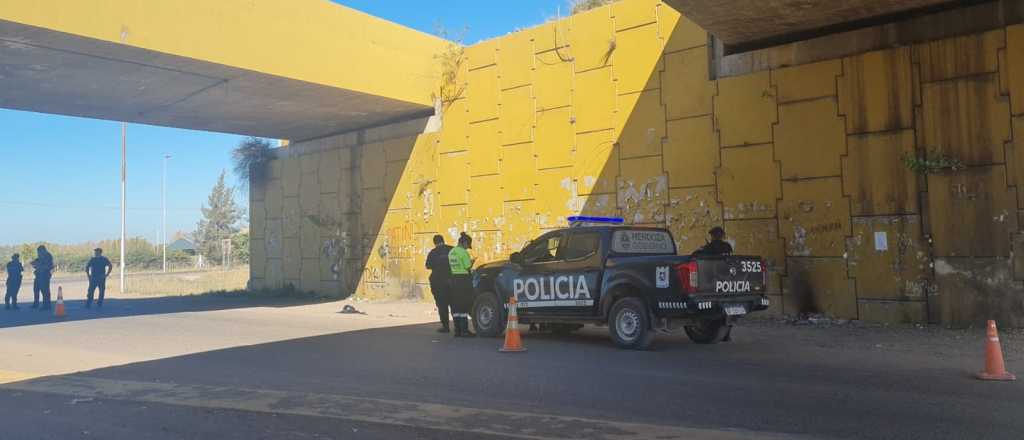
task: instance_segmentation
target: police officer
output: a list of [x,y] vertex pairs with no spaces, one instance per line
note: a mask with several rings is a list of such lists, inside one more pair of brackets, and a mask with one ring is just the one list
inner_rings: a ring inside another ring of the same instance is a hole
[[89,282],[87,297],[86,308],[91,308],[95,292],[98,287],[99,293],[97,306],[102,307],[104,301],[106,280],[112,270],[112,265],[109,259],[102,255],[102,249],[97,247],[94,251],[94,257],[89,260],[86,267],[86,272]]
[[733,252],[733,248],[728,242],[724,241],[725,233],[724,228],[715,225],[709,232],[710,237],[711,235],[711,241],[693,253],[696,255],[715,256],[726,255],[731,255]]
[[449,262],[449,254],[453,247],[446,245],[442,235],[434,235],[433,240],[435,246],[428,254],[426,260],[426,269],[432,271],[429,278],[431,291],[438,311],[441,326],[438,330],[439,333],[449,333],[449,309],[451,301],[451,287],[450,283],[451,269]]
[[16,253],[12,255],[11,261],[7,263],[6,267],[7,277],[6,284],[5,309],[20,309],[17,305],[17,295],[20,289],[22,281],[22,275],[24,268],[20,260],[20,255]]
[[31,308],[39,308],[39,303],[40,295],[42,295],[43,301],[42,311],[51,309],[51,297],[50,282],[54,268],[54,262],[52,254],[48,252],[45,246],[40,245],[37,249],[37,258],[31,262],[34,271],[35,279],[33,285],[34,302]]
[[458,240],[458,245],[449,252],[448,257],[451,274],[451,298],[452,312],[455,328],[454,337],[473,337],[476,335],[469,331],[468,322],[469,312],[475,296],[470,273],[474,262],[467,250],[472,248],[472,239],[468,234],[462,233]]

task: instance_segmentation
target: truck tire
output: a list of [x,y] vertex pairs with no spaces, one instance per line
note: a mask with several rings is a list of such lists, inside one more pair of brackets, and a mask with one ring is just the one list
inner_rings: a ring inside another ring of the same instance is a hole
[[654,333],[650,327],[650,320],[647,308],[642,300],[632,297],[628,297],[617,300],[612,307],[608,319],[609,330],[612,340],[621,348],[640,350],[645,350],[649,348],[654,338]]
[[504,308],[500,305],[497,296],[492,293],[485,293],[478,296],[473,304],[472,313],[473,323],[476,334],[482,337],[497,337],[503,334],[506,324],[506,320]]
[[684,329],[687,335],[694,343],[701,344],[716,344],[724,339],[729,331],[729,326],[725,324],[724,320],[716,320],[712,321],[705,321],[696,326],[685,326]]

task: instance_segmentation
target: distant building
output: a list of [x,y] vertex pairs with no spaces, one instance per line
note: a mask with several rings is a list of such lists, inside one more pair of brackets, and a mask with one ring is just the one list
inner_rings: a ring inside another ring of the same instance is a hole
[[194,243],[188,240],[184,239],[179,239],[169,244],[167,248],[168,252],[175,252],[180,251],[193,256],[197,254],[197,249]]

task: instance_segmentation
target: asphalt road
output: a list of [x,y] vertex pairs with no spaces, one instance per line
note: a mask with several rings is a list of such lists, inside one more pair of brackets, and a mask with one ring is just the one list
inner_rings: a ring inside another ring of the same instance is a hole
[[[139,315],[117,309],[131,304],[112,302],[105,315],[87,315],[74,322],[55,323],[38,315],[0,330],[4,348],[0,368],[0,409],[3,439],[338,438],[685,438],[700,439],[819,438],[898,439],[1017,439],[1024,430],[1024,393],[1020,383],[981,383],[970,376],[981,364],[981,333],[848,326],[800,327],[775,323],[751,323],[734,331],[734,342],[702,347],[677,336],[661,337],[652,352],[622,351],[611,346],[604,328],[591,328],[572,336],[525,335],[526,353],[498,354],[499,341],[491,339],[457,340],[435,333],[429,308],[421,304],[356,304],[366,315],[337,314],[342,304],[253,304],[244,300],[212,298],[207,310],[200,304],[158,303]],[[1019,334],[1004,335],[1010,369],[1022,367]],[[90,313],[70,306],[74,314]]]

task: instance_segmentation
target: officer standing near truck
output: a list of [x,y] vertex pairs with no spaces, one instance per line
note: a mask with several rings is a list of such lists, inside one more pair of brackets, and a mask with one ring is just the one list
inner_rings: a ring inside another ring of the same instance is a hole
[[102,307],[105,295],[106,281],[110,274],[113,267],[109,259],[102,255],[102,249],[97,247],[94,251],[94,257],[89,260],[86,267],[86,272],[89,282],[87,293],[87,297],[86,308],[91,308],[95,291],[98,287],[99,293],[97,306]]
[[20,309],[17,305],[17,296],[22,283],[22,275],[24,268],[20,260],[20,255],[16,253],[12,255],[11,261],[7,263],[6,267],[7,277],[6,284],[5,309]]
[[472,238],[467,234],[463,232],[458,240],[458,245],[449,252],[448,257],[451,273],[451,296],[452,314],[455,327],[454,337],[472,337],[476,336],[469,331],[468,322],[469,313],[475,296],[470,272],[473,265],[473,260],[467,251],[472,248]]
[[51,309],[51,296],[50,283],[54,266],[53,254],[49,253],[45,246],[40,245],[37,249],[37,257],[31,264],[34,270],[35,279],[33,285],[34,302],[31,308],[39,308],[40,295],[44,301],[41,310],[47,310]]
[[715,226],[708,232],[711,237],[711,241],[696,251],[695,251],[693,255],[702,256],[710,256],[731,255],[733,252],[733,248],[728,242],[724,241],[725,233],[724,228],[717,226]]
[[444,237],[440,235],[435,235],[433,241],[435,246],[428,254],[426,260],[426,269],[431,271],[429,279],[431,291],[437,307],[441,326],[438,330],[439,333],[449,333],[449,311],[451,300],[451,269],[448,258],[452,247],[445,244]]

